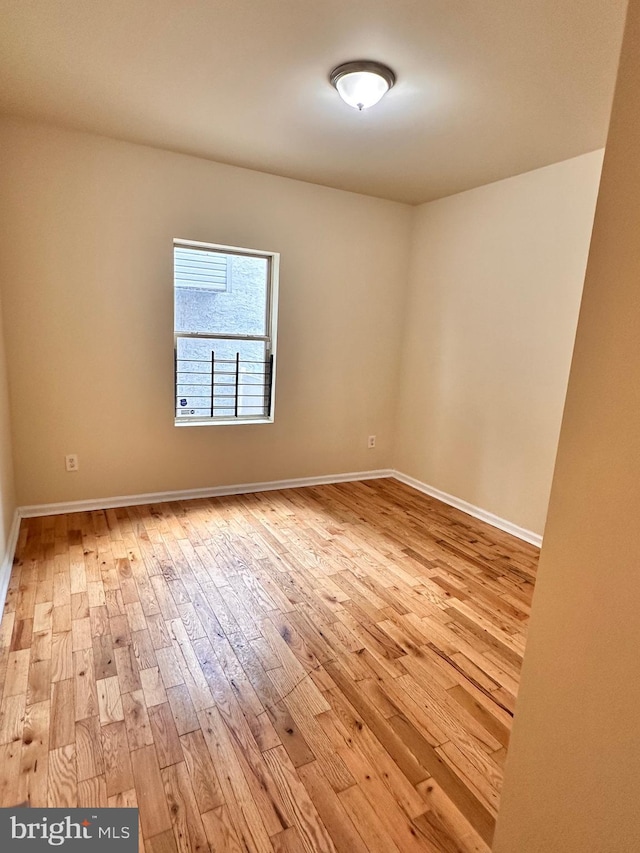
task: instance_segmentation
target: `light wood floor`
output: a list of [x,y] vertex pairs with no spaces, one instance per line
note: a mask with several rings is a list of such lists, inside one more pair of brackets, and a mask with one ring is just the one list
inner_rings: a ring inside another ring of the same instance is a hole
[[0,634],[0,805],[71,806],[139,805],[143,848],[148,852],[283,853],[403,853],[488,851],[492,837],[524,645],[537,553],[535,549],[390,479],[24,520]]

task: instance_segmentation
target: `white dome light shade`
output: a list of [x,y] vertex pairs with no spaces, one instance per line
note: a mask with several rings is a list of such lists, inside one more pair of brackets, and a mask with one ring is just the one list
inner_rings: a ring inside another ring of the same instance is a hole
[[379,102],[384,95],[395,83],[395,75],[388,67],[375,62],[362,60],[346,63],[336,68],[331,72],[330,79],[331,84],[336,88],[341,98],[349,105],[359,110],[370,107]]
[[349,105],[360,110],[370,107],[377,103],[388,90],[389,86],[383,78],[374,73],[366,71],[357,71],[343,75],[336,83],[336,87],[342,99]]

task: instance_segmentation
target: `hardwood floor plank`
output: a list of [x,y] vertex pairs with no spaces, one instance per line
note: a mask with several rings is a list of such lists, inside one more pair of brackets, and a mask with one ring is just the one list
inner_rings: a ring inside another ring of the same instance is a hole
[[25,720],[26,702],[26,698],[25,694],[4,697],[0,707],[0,744],[8,744],[12,742],[21,740]]
[[499,719],[491,713],[461,685],[457,685],[448,691],[450,695],[478,721],[502,746],[507,747],[509,743],[510,729]]
[[107,790],[107,795],[110,797],[128,790],[134,787],[130,752],[124,722],[115,722],[102,727],[101,732]]
[[213,810],[224,804],[224,800],[215,769],[211,762],[201,729],[185,734],[180,739],[183,753],[200,814]]
[[273,845],[275,853],[306,853],[307,848],[303,844],[298,831],[295,827],[290,827],[271,837],[271,841]]
[[108,799],[106,791],[106,781],[104,775],[101,775],[78,781],[77,807],[86,808],[108,808]]
[[341,802],[347,813],[363,839],[367,849],[372,853],[402,853],[384,827],[377,816],[376,811],[370,804],[364,794],[356,784],[338,794]]
[[444,853],[490,853],[490,848],[461,813],[454,805],[451,800],[434,780],[430,778],[427,782],[419,784],[418,788],[425,802],[428,806],[428,810],[415,820],[420,826],[422,831],[433,838],[437,847],[441,848]]
[[17,742],[21,745],[19,776],[17,792],[15,803],[27,802],[33,807],[44,807],[48,801],[48,772],[50,725],[51,713],[50,702],[46,701],[27,707],[21,741]]
[[281,793],[285,801],[288,814],[292,819],[300,840],[302,847],[310,853],[320,850],[335,853],[335,847],[315,807],[283,747],[276,747],[265,752],[264,757],[270,769],[277,788]]
[[0,808],[8,808],[17,806],[20,802],[19,795],[19,785],[18,783],[20,771],[21,745],[20,741],[13,741],[13,742],[0,745]]
[[75,739],[78,782],[98,776],[103,776],[105,771],[99,718],[95,716],[86,718],[75,723]]
[[419,757],[405,743],[402,738],[395,732],[393,725],[388,723],[371,703],[360,692],[357,686],[350,681],[343,670],[333,664],[326,664],[329,672],[345,697],[362,718],[365,723],[391,756],[402,772],[413,785],[428,778],[429,772],[420,762]]
[[182,853],[188,853],[207,850],[208,844],[188,771],[184,761],[165,767],[161,772],[165,796],[169,811],[178,850]]
[[53,807],[76,807],[78,792],[75,753],[75,745],[71,744],[49,751],[48,796],[48,806]]
[[242,853],[252,849],[241,844],[227,807],[222,806],[202,814],[203,824],[212,852],[219,851],[226,853]]
[[125,693],[121,696],[123,712],[129,746],[132,751],[141,747],[151,745],[154,741],[143,691],[139,690],[129,693]]
[[351,772],[357,780],[358,787],[364,794],[371,807],[375,812],[386,831],[401,851],[410,851],[410,853],[421,853],[425,846],[416,830],[413,819],[404,814],[395,798],[383,784],[379,775],[371,764],[362,758],[356,750],[345,749],[340,752]]
[[147,840],[147,843],[150,853],[178,853],[178,849],[175,836],[172,830],[166,830],[166,831],[155,836]]
[[338,853],[366,853],[367,848],[339,797],[328,782],[317,762],[315,761],[298,768],[297,772],[329,834]]
[[63,681],[54,682],[51,688],[50,746],[52,749],[75,743],[74,691],[74,679],[67,679]]
[[64,680],[73,676],[72,640],[71,630],[58,633],[53,633],[51,640],[51,681]]
[[[204,737],[214,765],[225,769],[220,775],[220,782],[224,798],[240,841],[250,850],[259,853],[273,853],[273,849],[259,809],[253,798],[250,788],[239,764],[223,720],[215,707],[198,713]],[[278,831],[285,827],[280,826]]]
[[37,659],[38,652],[34,653],[33,646],[29,672],[26,700],[26,704],[31,705],[48,699],[51,691],[51,663],[50,659]]
[[93,654],[91,648],[73,652],[73,665],[75,712],[75,721],[98,714],[99,710],[97,688],[95,675]]
[[9,653],[3,693],[4,697],[26,694],[28,685],[29,665],[31,652],[30,647],[14,651]]
[[182,760],[181,745],[169,703],[164,703],[150,707],[148,711],[153,739],[156,746],[160,767],[164,767]]
[[98,708],[101,725],[104,725],[124,719],[121,690],[118,675],[107,678],[99,679],[96,682],[98,702]]
[[167,702],[167,694],[161,676],[159,668],[156,665],[147,669],[142,669],[139,671],[140,679],[146,704],[149,708],[155,705],[159,705]]
[[133,649],[132,644],[114,649],[114,657],[116,664],[116,671],[120,681],[121,688],[123,693],[134,692],[142,687],[138,665]]
[[150,745],[131,752],[131,763],[144,838],[150,838],[173,827],[166,798],[164,794],[163,782],[154,745]]
[[201,727],[188,689],[186,685],[182,684],[171,688],[166,693],[177,730],[179,735],[183,735],[188,732],[195,731]]
[[94,664],[96,676],[97,679],[105,679],[109,677],[113,677],[117,675],[117,670],[111,635],[109,634],[94,636],[93,642]]
[[468,819],[487,843],[491,843],[495,826],[495,818],[486,806],[477,797],[475,792],[468,787],[406,718],[397,715],[389,722],[407,746],[416,756],[456,805]]
[[340,723],[344,728],[344,740],[336,747],[343,750],[345,745],[354,749],[378,771],[383,782],[393,795],[406,815],[412,818],[424,812],[424,801],[393,759],[369,728],[363,724],[352,707],[341,695],[338,690],[330,691],[330,698],[336,710]]

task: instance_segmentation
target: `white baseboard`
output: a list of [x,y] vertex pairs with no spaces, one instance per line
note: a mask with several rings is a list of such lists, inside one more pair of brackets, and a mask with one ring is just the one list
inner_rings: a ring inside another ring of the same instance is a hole
[[[378,470],[234,485],[131,495],[76,501],[25,506],[19,508],[16,514],[23,518],[107,509],[119,507],[240,494],[336,483],[368,480],[391,477],[415,489],[439,500],[539,548],[542,542],[541,536],[456,497],[441,491],[401,472],[391,469]],[[0,573],[0,593],[4,575]],[[14,533],[17,539],[18,524]]]
[[286,489],[328,484],[385,478],[394,476],[390,468],[371,471],[346,473],[294,479],[183,490],[122,496],[67,502],[25,506],[19,508],[20,517],[25,518],[114,508],[118,507],[160,503],[164,502]]
[[1,619],[8,589],[19,533],[21,515],[18,508],[14,513],[13,519],[6,545],[5,554],[0,566],[0,619]]
[[447,493],[443,492],[401,472],[395,470],[390,473],[392,477],[409,486],[449,505],[471,516],[489,524],[539,548],[542,544],[542,536],[515,524],[494,514]]

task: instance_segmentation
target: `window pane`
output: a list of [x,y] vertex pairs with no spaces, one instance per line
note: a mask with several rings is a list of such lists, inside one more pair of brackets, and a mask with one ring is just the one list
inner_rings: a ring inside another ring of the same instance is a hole
[[[177,245],[174,250],[175,266],[175,332],[188,331],[193,332],[250,335],[267,335],[268,260],[262,257],[202,252],[198,250],[187,250]],[[206,255],[214,258],[216,264],[226,259],[226,282],[223,289],[222,267],[218,266],[214,275],[214,261],[205,261],[198,267],[196,261]]]
[[[260,341],[206,340],[177,337],[177,364],[176,417],[211,417],[211,407],[213,402],[213,416],[223,418],[236,416],[236,369],[238,373],[237,390],[238,416],[262,417],[268,415],[268,376],[269,368],[266,358],[266,344]],[[212,370],[214,375],[212,400]]]

